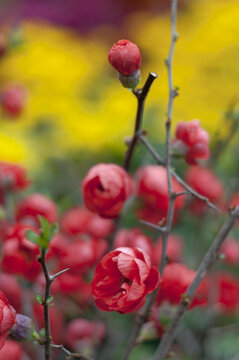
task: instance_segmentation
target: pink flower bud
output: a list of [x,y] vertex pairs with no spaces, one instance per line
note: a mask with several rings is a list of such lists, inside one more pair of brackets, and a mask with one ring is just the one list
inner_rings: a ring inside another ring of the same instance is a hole
[[136,44],[135,44],[128,40],[123,39],[121,40],[120,40],[115,44],[113,46],[110,50],[108,54],[108,59],[111,65],[119,72],[124,75],[129,75],[133,72],[139,69],[141,65],[141,57],[139,49]]

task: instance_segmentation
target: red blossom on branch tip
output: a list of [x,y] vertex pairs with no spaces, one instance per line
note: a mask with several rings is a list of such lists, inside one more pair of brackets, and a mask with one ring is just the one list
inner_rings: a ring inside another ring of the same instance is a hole
[[124,39],[120,40],[115,44],[113,46],[109,51],[108,55],[108,59],[111,65],[120,73],[126,76],[139,69],[141,65],[141,57],[139,49],[137,45],[128,40]]

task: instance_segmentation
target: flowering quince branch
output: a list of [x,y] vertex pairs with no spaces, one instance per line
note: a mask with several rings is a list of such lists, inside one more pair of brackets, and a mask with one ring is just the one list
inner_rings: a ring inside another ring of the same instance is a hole
[[137,89],[133,90],[133,94],[136,96],[138,103],[135,125],[134,134],[131,140],[125,155],[124,164],[123,166],[126,171],[130,170],[129,169],[133,153],[137,142],[139,130],[141,129],[143,115],[144,107],[145,100],[152,84],[154,80],[158,77],[158,75],[152,72],[150,72],[146,81],[142,89]]
[[93,360],[93,359],[82,354],[74,353],[71,352],[62,345],[51,344],[51,347],[54,349],[58,349],[60,350],[67,355],[67,360],[75,359],[88,360]]
[[[171,167],[171,173],[174,178],[186,189],[188,193],[197,198],[205,202],[209,208],[210,208],[218,212],[220,212],[220,211],[217,206],[210,202],[208,198],[202,195],[196,191],[183,180]],[[165,166],[165,162],[156,151],[148,141],[145,136],[142,133],[137,136],[140,141],[147,149],[151,154],[160,166],[161,165]]]
[[193,281],[182,298],[181,302],[170,324],[167,329],[162,338],[159,346],[155,354],[154,360],[164,360],[168,353],[173,341],[181,319],[191,302],[205,274],[217,259],[217,255],[220,248],[223,242],[228,235],[231,229],[239,216],[239,206],[235,210],[230,210],[229,217],[220,229],[214,241],[204,257],[200,265]]
[[171,230],[173,220],[174,212],[174,203],[176,198],[174,194],[172,182],[171,165],[170,147],[171,137],[171,125],[172,119],[174,98],[178,95],[175,91],[173,83],[172,64],[174,54],[175,46],[178,36],[176,31],[177,9],[177,0],[171,0],[171,41],[169,55],[166,61],[168,72],[169,96],[168,106],[166,126],[166,158],[165,162],[167,174],[168,190],[169,205],[168,209],[166,225],[166,230],[163,234],[162,239],[162,251],[159,269],[160,275],[162,276],[166,262],[166,255],[168,238]]
[[47,360],[51,360],[51,333],[50,324],[49,307],[49,303],[48,299],[50,298],[50,289],[52,281],[53,281],[50,276],[46,265],[46,250],[42,248],[41,253],[41,254],[38,260],[42,267],[46,283],[45,294],[44,298],[42,301],[42,303],[44,311],[44,317],[45,337],[44,345],[45,349],[45,359]]
[[[176,197],[173,190],[171,168],[170,145],[170,138],[171,126],[173,107],[173,103],[174,99],[177,94],[173,87],[172,67],[172,63],[174,52],[175,45],[177,38],[176,28],[177,8],[177,0],[172,0],[171,4],[172,8],[171,27],[171,42],[169,55],[166,63],[168,70],[169,96],[167,117],[166,126],[166,159],[165,164],[167,172],[168,191],[169,203],[166,225],[164,228],[159,227],[158,231],[162,232],[163,241],[161,258],[159,268],[159,272],[161,276],[162,276],[166,262],[167,243],[171,228],[173,220],[174,210],[174,204]],[[135,320],[135,323],[130,341],[122,360],[127,360],[136,343],[138,337],[140,332],[141,327],[147,318],[156,295],[156,290],[150,296],[149,300],[140,316],[139,313]],[[136,141],[139,135],[140,128],[135,129],[136,137]]]

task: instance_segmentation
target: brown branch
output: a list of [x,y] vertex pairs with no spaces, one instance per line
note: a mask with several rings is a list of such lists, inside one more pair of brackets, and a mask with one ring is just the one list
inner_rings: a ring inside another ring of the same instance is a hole
[[41,249],[41,255],[38,260],[42,267],[43,272],[44,274],[46,285],[44,298],[42,302],[44,313],[44,321],[45,337],[44,342],[45,356],[45,360],[50,360],[52,359],[51,346],[51,333],[50,322],[49,309],[49,305],[48,300],[50,296],[50,289],[52,281],[49,274],[46,264],[46,251],[45,249]]
[[126,171],[129,171],[131,161],[135,147],[137,143],[138,133],[141,128],[143,115],[144,107],[145,100],[147,96],[151,86],[153,82],[158,76],[157,74],[150,72],[146,81],[142,89],[137,89],[133,92],[137,99],[138,103],[136,116],[134,134],[131,140],[125,155],[124,164],[123,166]]
[[[220,212],[220,211],[217,207],[217,206],[210,202],[208,198],[202,195],[196,191],[185,182],[171,167],[171,173],[174,178],[193,196],[198,199],[206,203],[208,207],[218,212]],[[147,149],[151,154],[158,164],[164,166],[166,165],[165,162],[148,141],[145,136],[141,133],[137,136],[140,141]]]
[[155,354],[154,360],[164,360],[168,353],[175,337],[176,332],[179,325],[180,321],[194,296],[205,274],[216,260],[219,249],[225,239],[239,216],[239,207],[235,208],[237,209],[231,211],[227,220],[223,225],[219,231],[214,241],[204,257],[200,265],[193,281],[187,290],[181,301],[181,302],[170,324],[167,329],[162,338],[159,346]]
[[93,359],[85,355],[77,353],[73,353],[71,352],[62,345],[51,344],[51,347],[54,349],[58,349],[60,350],[67,355],[67,360],[75,359],[88,360],[93,360]]
[[[173,101],[176,95],[176,93],[173,88],[172,67],[172,63],[175,45],[177,39],[176,28],[177,0],[172,0],[172,7],[171,30],[171,43],[170,47],[169,56],[166,62],[167,63],[168,71],[169,92],[168,113],[166,124],[166,161],[165,165],[167,170],[167,175],[169,198],[169,205],[166,224],[165,230],[159,229],[162,233],[163,239],[162,253],[159,270],[161,276],[162,276],[166,261],[167,240],[171,229],[173,219],[174,211],[174,207],[175,197],[173,192],[172,181],[171,169],[170,146],[170,141],[171,123],[173,107]],[[137,314],[130,341],[122,358],[122,360],[127,360],[136,343],[138,337],[143,323],[147,320],[150,310],[155,298],[157,291],[154,291],[149,297],[148,301],[145,306],[142,314]],[[140,131],[140,126],[135,127],[135,131],[133,139],[131,145],[134,140],[136,144]]]
[[174,206],[176,197],[174,195],[172,182],[171,165],[170,147],[171,139],[171,126],[173,110],[173,105],[176,92],[174,88],[173,81],[172,65],[176,42],[178,37],[176,32],[177,10],[177,0],[171,0],[171,41],[169,55],[166,61],[168,72],[168,78],[169,96],[167,116],[166,127],[166,155],[165,164],[167,173],[168,193],[169,202],[168,209],[166,224],[166,231],[162,235],[162,252],[160,261],[159,272],[162,277],[166,262],[166,256],[168,239],[171,229],[173,221],[174,211]]

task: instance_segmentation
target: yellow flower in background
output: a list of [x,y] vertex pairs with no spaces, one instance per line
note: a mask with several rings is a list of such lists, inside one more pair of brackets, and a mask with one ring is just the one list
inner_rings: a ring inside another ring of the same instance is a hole
[[[120,85],[117,76],[108,64],[107,55],[109,46],[96,32],[86,36],[77,35],[68,30],[43,23],[22,23],[25,41],[22,47],[13,51],[0,60],[0,76],[2,86],[12,82],[25,84],[29,92],[29,101],[21,117],[15,120],[0,115],[0,158],[15,161],[22,161],[29,166],[36,166],[49,156],[64,156],[68,150],[82,147],[97,151],[106,145],[123,150],[123,138],[132,132],[136,103],[134,97]],[[225,110],[232,99],[238,98],[238,86],[239,70],[237,62],[239,54],[239,2],[231,0],[194,0],[188,12],[179,14],[178,29],[180,36],[176,48],[173,71],[175,85],[180,86],[180,96],[175,100],[174,113],[174,125],[178,121],[199,118],[202,125],[212,133],[220,124],[221,113]],[[155,126],[154,137],[162,139],[168,93],[166,68],[163,62],[169,51],[170,31],[169,14],[160,16],[144,13],[139,13],[127,19],[126,28],[130,39],[139,45],[143,56],[142,78],[146,79],[148,70],[159,73],[159,78],[153,85],[146,104],[145,127]]]

